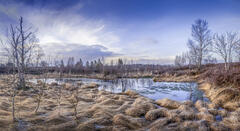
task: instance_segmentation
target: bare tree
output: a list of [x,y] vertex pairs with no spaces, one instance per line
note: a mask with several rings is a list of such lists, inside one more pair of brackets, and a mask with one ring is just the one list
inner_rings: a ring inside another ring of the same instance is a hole
[[40,106],[40,104],[45,93],[44,91],[47,89],[47,85],[48,73],[48,63],[46,62],[41,62],[40,67],[41,65],[41,69],[42,79],[41,81],[38,81],[37,86],[34,88],[37,93],[37,96],[35,97],[37,102],[37,107],[36,105],[35,113],[37,113]]
[[15,109],[16,111],[15,104],[15,97],[16,97],[18,93],[17,86],[18,88],[17,80],[17,76],[14,72],[13,74],[9,75],[7,79],[6,77],[7,84],[7,88],[6,93],[7,94],[11,97],[12,113],[12,118],[13,122],[17,121],[15,114]]
[[35,45],[38,41],[36,37],[35,36],[34,32],[30,31],[33,29],[30,27],[26,28],[23,24],[23,19],[21,16],[19,20],[19,25],[17,26],[10,25],[10,28],[8,32],[7,39],[6,43],[2,43],[4,44],[4,47],[12,61],[17,68],[18,74],[18,79],[19,83],[18,84],[18,88],[22,89],[26,87],[25,84],[25,78],[26,68],[30,61],[31,61],[33,48],[35,47]]
[[72,87],[74,88],[70,89],[70,97],[67,99],[71,105],[73,109],[74,115],[76,122],[78,122],[77,111],[78,104],[81,99],[79,96],[79,87],[75,86]]
[[40,45],[36,44],[36,45],[33,51],[34,51],[34,59],[35,61],[34,62],[36,66],[37,67],[38,67],[41,61],[41,60],[43,57],[45,55],[43,50]]
[[[10,75],[8,75],[5,77],[0,78],[7,83],[6,84],[6,85],[3,86],[2,84],[0,87],[1,91],[9,97],[10,97],[11,101],[10,99],[12,110],[12,121],[15,122],[17,121],[16,114],[15,116],[16,112],[16,108],[15,99],[19,92],[19,90],[17,90],[18,84],[17,73],[15,72],[13,72],[10,74],[10,70],[9,69],[7,73]],[[11,67],[14,68],[14,66]]]
[[74,67],[74,57],[69,57],[67,63],[67,69],[69,74],[71,74]]
[[209,55],[210,56],[208,56],[204,59],[204,63],[207,64],[216,64],[217,63],[217,59],[216,58]]
[[185,65],[186,65],[187,61],[185,53],[180,54],[182,55],[177,55],[175,58],[175,65],[179,67],[181,67]]
[[62,93],[62,89],[63,87],[61,85],[55,88],[57,88],[56,94],[58,107],[58,114],[60,117],[61,113],[61,107]]
[[56,92],[58,107],[58,114],[60,117],[61,113],[61,106],[62,92],[62,87],[63,89],[62,85],[60,85],[59,81],[61,81],[63,76],[63,72],[64,64],[62,59],[58,67],[59,69],[59,76],[57,77],[59,77],[57,82],[58,82],[57,92]]
[[239,63],[240,61],[240,52],[238,48],[237,47],[236,54],[236,59]]
[[199,19],[194,22],[196,23],[192,25],[192,35],[193,39],[188,41],[188,45],[190,52],[190,54],[195,61],[193,62],[197,65],[198,69],[200,69],[202,64],[202,62],[205,56],[207,56],[209,52],[209,48],[211,44],[211,39],[210,30],[208,28],[208,21]]
[[233,55],[234,51],[235,50],[237,45],[240,43],[240,39],[238,38],[237,33],[229,32],[227,32],[223,34],[218,35],[220,34],[215,34],[214,37],[213,48],[213,52],[220,56],[222,58],[223,58],[225,66],[225,70],[229,70],[230,66],[231,63],[233,59]]

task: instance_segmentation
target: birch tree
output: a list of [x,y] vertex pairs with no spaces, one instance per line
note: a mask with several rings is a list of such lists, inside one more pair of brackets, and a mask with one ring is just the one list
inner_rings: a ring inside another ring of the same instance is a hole
[[41,68],[40,70],[42,75],[42,80],[37,82],[37,83],[36,87],[32,88],[37,92],[36,95],[35,100],[36,98],[37,104],[37,105],[35,109],[35,114],[37,114],[41,103],[45,93],[45,90],[47,90],[47,86],[48,72],[48,63],[44,61],[43,60],[40,64]]
[[195,22],[192,26],[192,33],[191,35],[192,37],[193,38],[188,41],[188,45],[190,54],[195,61],[194,61],[198,68],[199,69],[201,68],[202,62],[204,58],[205,57],[207,56],[209,52],[209,48],[211,44],[211,39],[210,30],[208,28],[208,21],[199,19],[195,21]]
[[33,29],[30,27],[26,27],[23,23],[23,18],[21,17],[20,16],[19,23],[17,26],[10,25],[10,28],[7,35],[7,41],[2,43],[9,57],[16,67],[17,68],[18,78],[18,87],[19,89],[23,89],[26,87],[25,82],[25,75],[27,67],[27,66],[30,62],[32,57],[32,53],[33,49],[38,41],[38,40],[35,36],[34,32],[30,31]]
[[183,52],[182,55],[176,55],[175,60],[175,65],[179,67],[181,67],[185,65],[186,65],[187,62],[186,57],[186,56]]
[[240,39],[238,37],[237,33],[229,32],[227,32],[223,34],[216,34],[214,35],[213,48],[213,52],[220,56],[224,61],[225,69],[225,70],[229,70],[230,69],[230,65],[233,59],[233,55],[235,50],[236,50],[237,45],[240,43]]

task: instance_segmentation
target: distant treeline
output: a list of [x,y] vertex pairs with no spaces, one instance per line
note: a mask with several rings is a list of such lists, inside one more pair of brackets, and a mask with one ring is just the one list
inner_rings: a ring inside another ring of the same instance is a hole
[[[116,63],[114,65],[112,61],[110,64],[104,64],[103,60],[101,59],[90,61],[83,62],[81,58],[79,61],[75,62],[73,57],[69,57],[69,58],[65,64],[63,60],[56,60],[53,62],[41,61],[38,65],[30,64],[25,68],[27,68],[26,73],[29,74],[40,74],[44,72],[48,72],[50,73],[57,72],[75,74],[86,74],[101,73],[105,75],[116,74],[137,73],[142,73],[146,72],[155,74],[159,74],[172,68],[174,67],[171,65],[165,65],[145,64],[129,64],[124,63],[122,59],[118,59]],[[17,72],[17,67],[12,63],[8,63],[4,64],[0,64],[0,73],[8,73]],[[54,63],[55,64],[50,64],[50,63]]]

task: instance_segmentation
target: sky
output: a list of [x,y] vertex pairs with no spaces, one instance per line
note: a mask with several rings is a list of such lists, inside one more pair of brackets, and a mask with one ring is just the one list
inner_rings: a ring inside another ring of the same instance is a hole
[[122,58],[136,61],[136,63],[153,64],[173,64],[175,56],[187,50],[187,42],[191,35],[191,26],[196,19],[204,19],[208,21],[210,29],[212,33],[222,33],[228,31],[238,32],[240,29],[240,0],[0,0],[0,35],[6,34],[7,27],[11,24],[16,24],[20,16],[22,16],[26,25],[32,26],[36,34],[39,39],[39,43],[44,50],[45,54],[60,57],[66,57],[73,56],[77,59],[81,58],[85,60],[92,60],[103,57],[110,59]]

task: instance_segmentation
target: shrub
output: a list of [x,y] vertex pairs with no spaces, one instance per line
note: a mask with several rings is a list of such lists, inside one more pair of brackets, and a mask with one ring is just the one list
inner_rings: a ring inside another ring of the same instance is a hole
[[209,68],[204,74],[202,77],[207,78],[209,82],[215,84],[217,86],[230,86],[239,87],[240,85],[240,68],[235,66],[231,68],[229,69],[231,70],[226,71],[223,66],[219,65],[217,65],[217,66]]

